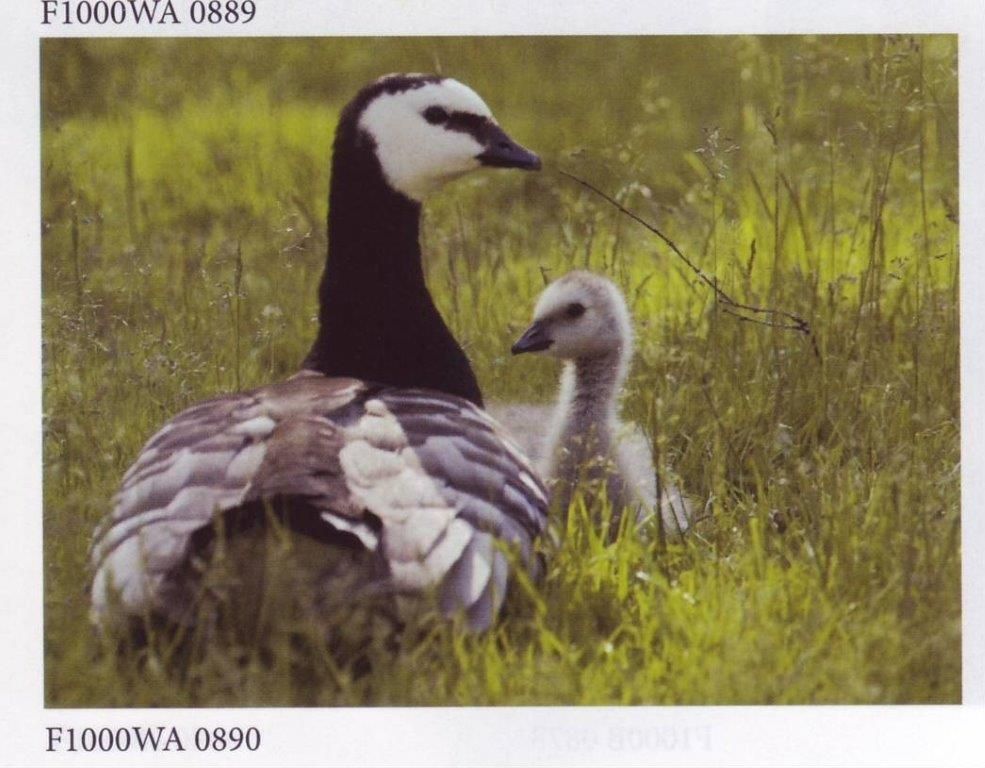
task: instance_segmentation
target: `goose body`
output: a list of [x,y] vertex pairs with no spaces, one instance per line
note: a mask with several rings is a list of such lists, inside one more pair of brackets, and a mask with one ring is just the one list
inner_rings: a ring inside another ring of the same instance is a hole
[[149,614],[185,624],[195,620],[195,581],[218,535],[243,539],[271,513],[307,543],[305,550],[335,568],[336,583],[344,586],[332,609],[345,611],[369,595],[434,595],[444,615],[464,614],[470,627],[480,631],[491,624],[506,593],[509,563],[502,543],[516,550],[523,565],[536,573],[535,541],[546,527],[547,495],[529,462],[495,422],[481,410],[481,393],[466,357],[439,316],[425,286],[418,240],[421,199],[449,179],[484,166],[536,169],[540,161],[504,134],[479,96],[459,82],[432,76],[401,75],[385,77],[363,89],[342,112],[334,144],[328,232],[329,253],[320,289],[319,331],[300,373],[286,381],[201,402],[174,417],[150,439],[124,477],[113,508],[96,531],[93,548],[92,615],[98,624]]
[[[690,501],[672,484],[659,489],[648,443],[641,427],[620,421],[617,404],[633,353],[633,336],[630,315],[620,291],[611,281],[587,271],[573,271],[551,284],[541,295],[534,310],[534,322],[512,348],[513,353],[541,352],[564,360],[558,398],[548,422],[533,409],[525,413],[529,425],[538,416],[544,438],[535,453],[542,476],[546,478],[551,489],[552,502],[567,510],[576,489],[582,485],[602,491],[617,511],[626,507],[637,509],[640,522],[658,510],[665,531],[677,536],[689,528],[693,513]],[[508,429],[514,415],[509,408],[500,410]]]

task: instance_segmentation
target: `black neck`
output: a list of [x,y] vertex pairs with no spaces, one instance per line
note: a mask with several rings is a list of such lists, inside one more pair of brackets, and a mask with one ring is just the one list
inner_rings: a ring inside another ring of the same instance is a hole
[[[457,395],[482,406],[481,393],[466,356],[449,331],[433,303],[425,283],[419,243],[420,204],[392,190],[385,181],[368,137],[340,137],[336,142],[329,201],[328,258],[320,286],[319,333],[303,365],[328,375],[349,376],[396,386],[430,388]],[[343,138],[353,139],[342,148]]]

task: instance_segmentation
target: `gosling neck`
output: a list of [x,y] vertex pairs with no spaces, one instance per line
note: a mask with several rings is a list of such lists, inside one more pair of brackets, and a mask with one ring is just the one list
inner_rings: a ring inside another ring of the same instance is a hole
[[626,376],[629,361],[621,348],[607,354],[565,361],[559,403],[562,424],[561,445],[582,447],[579,453],[607,453],[612,437],[612,431],[617,418],[618,396]]

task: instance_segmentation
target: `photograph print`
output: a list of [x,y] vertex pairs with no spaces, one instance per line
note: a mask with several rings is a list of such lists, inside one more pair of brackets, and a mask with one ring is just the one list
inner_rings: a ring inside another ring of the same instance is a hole
[[787,36],[326,38],[48,38],[40,41],[45,705],[52,708],[573,705],[953,704],[962,702],[957,39],[956,35],[791,35]]

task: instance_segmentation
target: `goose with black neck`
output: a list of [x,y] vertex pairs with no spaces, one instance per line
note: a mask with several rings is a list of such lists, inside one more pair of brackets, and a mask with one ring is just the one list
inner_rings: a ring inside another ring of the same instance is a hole
[[[483,167],[537,169],[541,162],[502,132],[482,98],[460,82],[435,76],[393,75],[366,86],[342,112],[334,141],[326,268],[320,286],[319,330],[301,371],[286,381],[206,400],[177,415],[152,436],[125,475],[111,511],[96,530],[93,548],[92,617],[103,628],[151,616],[185,626],[215,613],[202,608],[202,577],[217,552],[226,552],[233,590],[266,584],[264,532],[272,512],[297,538],[289,579],[278,578],[277,595],[297,593],[321,611],[346,618],[360,605],[384,603],[382,611],[433,598],[444,615],[463,614],[469,628],[481,631],[492,623],[505,596],[511,569],[502,544],[515,548],[524,567],[536,576],[540,566],[534,543],[546,530],[547,496],[531,465],[497,423],[479,407],[483,399],[467,359],[438,313],[425,286],[418,235],[422,199],[447,181]],[[262,603],[248,595],[240,604]]]
[[387,79],[364,91],[342,114],[334,145],[328,228],[329,255],[320,287],[320,328],[304,367],[329,375],[345,375],[400,386],[416,386],[448,392],[482,405],[481,393],[468,360],[441,317],[425,284],[419,241],[421,204],[424,197],[444,182],[482,166],[529,169],[540,168],[539,158],[513,141],[497,124],[488,108],[474,92],[455,81],[424,77]]

